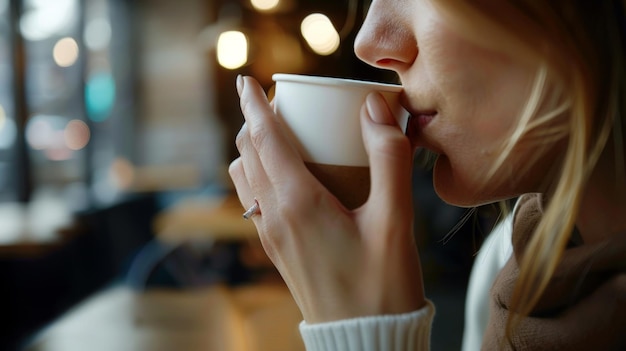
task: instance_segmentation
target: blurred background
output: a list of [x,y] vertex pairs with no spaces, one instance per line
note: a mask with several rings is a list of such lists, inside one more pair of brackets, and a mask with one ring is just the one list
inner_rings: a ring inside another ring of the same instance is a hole
[[[254,75],[270,93],[273,72],[325,75],[394,82],[395,75],[365,66],[354,56],[352,44],[368,5],[355,0],[0,0],[0,350],[302,350],[296,326],[301,318],[284,285],[260,247],[253,225],[241,219],[242,211],[225,170],[237,154],[233,140],[242,123],[234,82],[237,74]],[[465,287],[473,256],[496,215],[492,209],[463,210],[442,204],[432,190],[429,169],[416,166],[414,190],[417,216],[416,235],[423,255],[427,293],[439,307],[434,329],[433,349],[459,349],[461,337]]]

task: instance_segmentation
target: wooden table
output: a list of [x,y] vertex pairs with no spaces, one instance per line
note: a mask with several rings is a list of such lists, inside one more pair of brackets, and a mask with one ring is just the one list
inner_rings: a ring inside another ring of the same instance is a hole
[[191,290],[156,290],[137,292],[124,287],[115,287],[102,292],[78,306],[37,336],[24,351],[170,351],[212,351],[282,351],[296,351],[304,349],[298,330],[298,324],[302,317],[286,288],[279,284],[267,284],[232,288],[217,286]]
[[[107,289],[77,306],[37,336],[24,351],[175,351],[292,351],[305,350],[297,326],[303,318],[282,280],[271,279],[235,288],[220,285],[198,288],[176,289],[153,288],[144,291],[132,290],[126,285]],[[261,248],[256,229],[253,223],[242,218],[243,210],[235,194],[223,197],[184,200],[160,213],[153,222],[157,241],[175,248],[178,244],[199,241],[241,241],[252,243],[257,250],[248,251],[243,255],[247,261],[259,255],[264,257],[250,264],[254,266],[271,265]],[[135,276],[142,277],[149,272],[152,263],[148,261],[144,268],[142,262],[136,263],[130,268],[139,267]],[[132,286],[143,287],[141,283]],[[131,279],[138,282],[142,279]]]
[[244,211],[235,193],[224,196],[219,196],[204,198],[191,198],[181,201],[157,215],[154,221],[154,232],[161,241],[175,244],[184,241],[191,241],[201,239],[226,240],[258,240],[258,234],[253,222],[243,219],[242,215]]

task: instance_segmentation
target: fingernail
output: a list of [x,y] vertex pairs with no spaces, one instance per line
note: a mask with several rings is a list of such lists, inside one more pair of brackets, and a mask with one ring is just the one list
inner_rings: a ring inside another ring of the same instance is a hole
[[236,88],[239,96],[241,96],[244,86],[244,80],[241,74],[238,74],[236,78]]
[[386,123],[385,112],[380,106],[385,102],[380,100],[384,99],[380,93],[375,92],[367,95],[366,101],[366,105],[367,111],[373,121],[377,123]]

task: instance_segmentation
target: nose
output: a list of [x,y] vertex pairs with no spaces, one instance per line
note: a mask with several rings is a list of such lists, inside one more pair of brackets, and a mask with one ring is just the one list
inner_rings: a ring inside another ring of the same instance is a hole
[[393,70],[397,72],[405,69],[413,63],[417,57],[419,51],[416,37],[412,30],[409,16],[403,16],[404,11],[400,8],[394,8],[394,2],[373,0],[365,20],[357,35],[354,45],[355,54],[363,61],[372,66],[383,69]]

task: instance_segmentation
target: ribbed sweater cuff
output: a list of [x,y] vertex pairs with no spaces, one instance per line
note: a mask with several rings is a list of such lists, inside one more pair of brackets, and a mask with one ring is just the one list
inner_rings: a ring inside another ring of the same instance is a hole
[[333,350],[350,351],[375,351],[384,350],[388,351],[429,350],[431,327],[435,312],[435,308],[431,301],[427,300],[427,305],[416,311],[402,314],[390,315],[371,316],[314,324],[309,324],[301,322],[299,328],[307,351],[329,351]]

